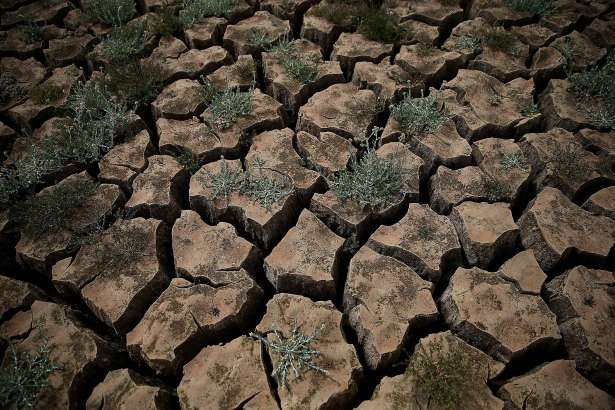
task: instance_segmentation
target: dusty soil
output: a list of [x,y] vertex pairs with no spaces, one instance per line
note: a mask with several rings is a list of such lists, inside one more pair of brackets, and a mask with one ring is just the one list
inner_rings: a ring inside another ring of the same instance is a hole
[[[34,187],[36,199],[76,182],[96,183],[95,191],[57,230],[39,235],[17,224],[8,208],[0,208],[0,361],[8,365],[7,342],[28,353],[47,343],[52,361],[59,366],[32,404],[35,409],[452,409],[615,409],[615,132],[605,132],[571,92],[567,73],[582,71],[602,62],[615,43],[615,1],[558,0],[546,17],[510,10],[505,0],[394,0],[388,8],[407,36],[390,44],[367,39],[349,20],[335,25],[314,12],[319,0],[240,0],[226,17],[209,17],[168,37],[149,33],[138,58],[160,63],[165,70],[161,91],[129,119],[130,126],[97,164],[69,164]],[[88,21],[78,0],[6,0],[0,4],[0,67],[26,92],[0,104],[0,158],[7,167],[19,160],[28,146],[61,128],[67,112],[62,107],[76,82],[94,77],[109,62],[96,56],[108,27]],[[386,208],[375,210],[337,198],[327,182],[365,152],[365,143],[375,126],[383,132],[375,154],[382,158],[399,157],[404,165],[402,190]],[[215,197],[211,175],[221,171],[270,172],[289,182],[284,198],[266,207],[239,191],[225,198]],[[433,96],[450,116],[436,132],[405,136],[388,108],[409,92],[418,98],[422,91]],[[211,108],[201,95],[204,78],[219,88],[253,89],[251,112],[224,129],[208,131]],[[284,386],[272,373],[283,358],[267,345],[298,330],[309,336],[319,370],[304,368]],[[317,70],[306,82],[290,77],[274,53],[251,40],[257,28],[272,42],[288,37]],[[458,48],[458,42],[501,25],[511,36],[509,50]],[[137,3],[137,21],[175,1],[142,0]],[[27,93],[42,85],[61,90],[53,101],[33,98]],[[22,30],[26,21],[41,26],[42,40],[27,40]],[[102,226],[94,241],[74,243],[75,234]],[[177,155],[189,150],[197,168],[186,168]],[[435,390],[426,382],[429,366],[435,368]],[[455,398],[443,404],[435,396],[441,393]],[[446,369],[437,367],[448,359],[457,361]],[[572,43],[578,52],[564,56]],[[454,380],[437,387],[437,380]],[[262,160],[267,168],[253,168]]]

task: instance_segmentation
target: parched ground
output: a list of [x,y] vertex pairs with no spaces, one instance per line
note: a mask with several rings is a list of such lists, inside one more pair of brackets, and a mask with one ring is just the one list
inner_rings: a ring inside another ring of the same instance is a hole
[[[72,186],[92,186],[92,192],[50,233],[16,222],[13,210],[0,208],[0,359],[9,366],[8,342],[21,351],[32,352],[45,343],[57,368],[32,404],[35,409],[498,409],[615,410],[615,131],[605,129],[571,91],[569,75],[601,65],[615,46],[615,1],[557,0],[545,16],[510,10],[507,0],[393,0],[385,4],[405,36],[389,44],[367,39],[348,18],[335,25],[314,12],[320,0],[237,0],[227,16],[205,18],[171,35],[148,34],[138,58],[165,66],[161,91],[129,117],[129,126],[96,164],[68,163],[36,185],[30,194],[37,198],[60,195]],[[110,28],[87,20],[80,0],[2,0],[0,7],[0,73],[12,75],[23,93],[12,94],[0,107],[0,158],[8,168],[21,159],[28,146],[61,129],[67,113],[63,106],[74,84],[101,75],[100,39]],[[400,156],[404,169],[400,194],[385,208],[374,210],[336,196],[327,182],[361,154],[374,127],[381,131],[378,157]],[[422,91],[434,96],[448,117],[435,132],[405,135],[388,108],[409,93],[418,98]],[[283,198],[265,207],[243,192],[216,198],[213,174],[245,171],[272,175],[285,184]],[[264,343],[298,330],[313,339],[314,361],[324,371],[303,369],[284,386],[272,373],[282,358]],[[219,88],[253,89],[251,111],[226,127],[210,128],[212,110],[202,93],[204,80]],[[303,83],[289,75],[274,52],[253,42],[256,32],[273,42],[286,38],[316,69]],[[491,30],[508,32],[508,49],[464,47],[464,42]],[[139,0],[135,23],[172,5],[173,1]],[[26,23],[42,27],[41,39],[27,38]],[[33,97],[46,84],[57,94]],[[192,152],[192,168],[179,153]],[[90,240],[74,240],[93,230]]]

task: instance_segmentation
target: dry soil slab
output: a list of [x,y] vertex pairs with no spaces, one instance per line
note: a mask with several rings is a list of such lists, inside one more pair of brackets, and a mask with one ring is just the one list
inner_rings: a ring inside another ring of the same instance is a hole
[[520,252],[502,264],[498,271],[501,276],[507,280],[514,282],[521,292],[540,296],[542,287],[547,278],[537,261],[531,249]]
[[596,105],[591,102],[582,102],[576,97],[571,89],[572,86],[568,79],[552,79],[539,97],[541,111],[545,114],[546,125],[549,129],[557,127],[571,131],[575,131],[581,128],[600,128],[600,124],[596,120],[593,115],[591,108]]
[[266,257],[264,266],[267,278],[278,292],[283,292],[303,295],[318,300],[334,299],[336,295],[336,285],[340,280],[339,275],[341,252],[344,240],[328,229],[326,225],[313,214],[307,210],[302,210],[296,225],[288,231],[280,243],[275,246],[270,255]]
[[594,264],[605,264],[609,254],[615,244],[615,223],[607,217],[595,216],[572,203],[560,190],[548,187],[543,189],[530,204],[526,212],[518,221],[523,246],[534,251],[536,258],[544,271],[548,272],[564,263],[570,262],[570,258],[577,256]]
[[351,158],[358,151],[354,147],[351,142],[332,132],[322,132],[318,137],[303,131],[296,133],[296,140],[297,150],[301,157],[311,169],[314,169],[323,175],[328,176],[345,169]]
[[2,293],[0,297],[0,323],[9,318],[19,311],[27,309],[34,301],[34,295],[32,292],[32,287],[28,283],[7,277],[0,276],[0,289],[2,289]]
[[160,219],[170,224],[178,217],[181,211],[182,199],[182,192],[188,184],[189,174],[173,157],[166,155],[155,155],[148,158],[148,167],[134,179],[132,186],[133,192],[125,207],[126,211],[130,212],[137,216]]
[[519,229],[514,221],[508,204],[499,202],[491,204],[485,203],[465,202],[453,208],[450,218],[455,227],[469,264],[487,268],[504,255],[512,253],[519,234]]
[[154,119],[163,118],[179,120],[188,119],[200,114],[205,109],[205,103],[202,96],[202,86],[197,80],[180,79],[165,87],[151,105]]
[[339,62],[343,71],[351,78],[356,63],[363,61],[378,63],[392,53],[393,44],[385,44],[368,39],[363,35],[359,33],[342,33],[334,44],[331,59]]
[[558,360],[542,366],[522,376],[513,379],[506,383],[497,391],[497,395],[515,408],[537,409],[542,408],[567,408],[583,410],[606,410],[615,407],[615,400],[606,393],[597,388],[579,374],[575,369],[575,362],[571,360]]
[[151,381],[137,373],[129,369],[119,369],[108,373],[104,380],[94,390],[87,401],[86,406],[86,410],[108,410],[137,408],[145,410],[169,410],[173,408],[174,394],[170,388],[158,386]]
[[129,193],[132,189],[132,184],[137,175],[144,171],[148,165],[148,157],[154,154],[155,148],[151,141],[148,131],[142,130],[135,135],[128,138],[122,143],[114,146],[99,162],[99,171],[98,179],[103,182],[119,185]]
[[139,323],[127,336],[127,345],[132,358],[145,363],[161,375],[176,377],[180,372],[183,365],[205,345],[218,343],[230,334],[236,334],[246,326],[262,298],[262,291],[243,269],[227,271],[210,271],[207,276],[203,275],[200,280],[193,283],[181,278],[174,278],[168,287],[149,308]]
[[456,334],[474,346],[503,362],[522,360],[527,354],[539,352],[550,352],[556,349],[561,339],[555,316],[540,297],[522,293],[511,283],[493,273],[477,268],[459,268],[453,275],[447,288],[441,298],[441,309],[446,322]]
[[188,410],[208,408],[213,409],[223,409],[242,408],[248,410],[273,409],[278,408],[274,393],[271,389],[267,374],[268,370],[260,343],[250,338],[242,336],[226,344],[217,346],[210,346],[204,349],[183,368],[183,377],[177,389],[182,410]]
[[615,387],[615,342],[612,337],[612,330],[615,323],[612,287],[615,283],[615,276],[610,271],[589,269],[583,266],[579,266],[568,271],[548,283],[546,287],[546,292],[550,307],[557,315],[567,351],[575,362],[577,368],[583,375],[596,384],[612,392]]
[[385,255],[393,257],[409,266],[423,278],[435,282],[439,280],[442,274],[461,264],[462,260],[462,250],[454,226],[448,218],[437,214],[426,205],[410,204],[407,214],[398,223],[388,226],[380,226],[366,244],[371,248]]
[[611,186],[601,190],[592,195],[583,205],[584,209],[596,215],[605,216],[609,217],[615,221],[615,187]]
[[255,41],[257,37],[262,36],[264,41],[269,44],[273,44],[282,39],[289,36],[291,32],[289,22],[282,20],[266,11],[258,11],[251,17],[241,21],[236,24],[227,26],[223,39],[224,46],[230,50],[235,57],[244,54],[255,54],[264,51],[264,44]]
[[[362,374],[362,369],[353,346],[346,342],[341,331],[342,315],[331,302],[314,302],[305,297],[287,294],[277,294],[267,303],[267,312],[255,330],[265,336],[269,342],[276,342],[277,338],[272,331],[276,330],[284,337],[289,337],[295,328],[307,336],[317,333],[318,337],[310,343],[310,347],[320,352],[314,359],[315,363],[327,372],[302,369],[301,378],[290,378],[288,387],[278,386],[277,392],[279,396],[282,409],[302,408],[309,409],[321,409],[347,406],[357,393],[357,383]],[[282,357],[270,348],[268,351],[274,370]]]
[[[425,408],[422,404],[430,401],[430,389],[424,385],[421,379],[421,374],[432,374],[436,373],[438,378],[452,378],[465,380],[462,387],[465,391],[461,396],[462,402],[456,404],[465,408],[490,410],[495,409],[504,409],[504,403],[492,394],[487,382],[503,370],[504,366],[479,350],[469,345],[450,332],[431,334],[420,340],[413,354],[410,358],[408,368],[405,373],[394,377],[385,376],[377,387],[371,399],[360,404],[358,410],[391,410],[402,409],[417,410]],[[459,360],[452,366],[445,367],[445,364],[452,355]],[[452,388],[448,384],[435,382],[437,388]]]
[[376,95],[380,99],[388,104],[394,99],[398,99],[411,90],[419,92],[417,84],[411,83],[412,75],[399,66],[391,63],[386,59],[377,64],[370,62],[357,62],[355,65],[351,82],[360,88],[366,88],[372,90]]
[[131,220],[119,221],[103,233],[96,240],[82,246],[70,265],[62,261],[54,267],[52,279],[55,287],[67,298],[81,297],[100,320],[120,333],[125,333],[131,329],[149,306],[168,284],[168,252],[170,235],[168,226],[163,222],[152,219],[135,218]]
[[348,315],[350,324],[355,331],[364,353],[367,364],[373,370],[386,367],[398,359],[408,337],[423,330],[437,320],[438,312],[431,294],[433,284],[421,278],[409,267],[393,258],[377,253],[364,245],[352,258],[349,265],[343,300],[344,308]]

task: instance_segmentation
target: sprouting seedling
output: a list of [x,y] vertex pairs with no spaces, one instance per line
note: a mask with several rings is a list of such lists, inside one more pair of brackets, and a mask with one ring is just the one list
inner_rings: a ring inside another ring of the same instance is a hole
[[260,334],[252,332],[248,335],[262,341],[270,352],[275,353],[278,357],[278,363],[272,373],[280,386],[288,388],[289,382],[289,377],[299,378],[303,370],[312,370],[326,374],[329,372],[315,363],[314,359],[322,353],[316,349],[310,347],[311,343],[319,338],[325,327],[324,323],[309,336],[304,335],[300,328],[295,324],[292,329],[290,337],[285,337],[276,327],[272,331],[276,339],[271,341],[268,338]]
[[505,169],[518,168],[526,172],[528,168],[526,161],[521,153],[505,153],[500,163]]

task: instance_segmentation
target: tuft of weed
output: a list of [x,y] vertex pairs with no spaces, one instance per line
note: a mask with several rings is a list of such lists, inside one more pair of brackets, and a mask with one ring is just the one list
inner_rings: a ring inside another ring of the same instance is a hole
[[283,41],[270,48],[270,51],[276,54],[279,63],[290,78],[305,84],[314,81],[318,74],[318,57],[314,56],[304,56],[295,49],[293,42]]
[[[244,92],[236,88],[228,88],[221,91],[212,92],[209,106],[207,120],[216,126],[222,129],[229,127],[239,119],[250,114],[252,110],[252,105],[253,89]],[[203,91],[208,93],[211,91]]]
[[47,83],[43,83],[33,88],[30,92],[30,97],[35,104],[43,105],[50,104],[59,100],[65,95],[65,87],[51,84]]
[[428,403],[435,408],[454,410],[463,407],[463,403],[472,395],[471,383],[474,378],[474,365],[458,344],[450,344],[447,353],[440,342],[430,344],[427,348],[422,344],[412,356],[408,373],[412,374],[416,386],[415,399],[421,403]]
[[136,8],[134,0],[90,0],[87,4],[85,11],[88,16],[97,22],[114,26],[119,26],[127,22],[136,15]]
[[255,74],[255,66],[253,61],[249,59],[239,59],[233,66],[233,70],[238,76],[242,81],[254,80]]
[[569,80],[571,84],[571,89],[579,101],[579,106],[583,106],[585,111],[596,121],[601,128],[607,129],[615,129],[615,51],[611,51],[608,56],[604,64],[579,73],[574,73],[569,76]]
[[365,2],[354,0],[343,0],[345,1],[323,2],[310,9],[310,14],[316,17],[322,18],[336,25],[348,25],[353,23],[355,24],[363,17],[369,14],[371,10]]
[[108,232],[112,237],[113,241],[105,241],[101,242],[101,247],[99,251],[99,256],[102,263],[101,269],[109,269],[128,266],[136,260],[138,260],[152,251],[149,247],[152,233],[140,226],[125,224],[115,224],[109,228]]
[[8,72],[2,72],[0,75],[0,105],[5,104],[14,99],[23,97],[27,93],[25,89],[18,83],[14,75]]
[[544,16],[549,15],[553,11],[554,5],[553,0],[504,0],[507,7],[515,11],[532,13],[532,14]]
[[384,9],[375,9],[361,18],[358,26],[357,31],[368,39],[374,41],[385,43],[392,43],[398,41],[404,37],[405,31],[395,20],[393,16]]
[[484,46],[494,50],[500,51],[514,56],[519,53],[519,50],[515,47],[516,39],[515,35],[501,27],[491,27],[483,33],[482,43]]
[[103,41],[102,52],[103,56],[113,63],[125,63],[134,59],[144,46],[145,40],[145,28],[143,22],[137,22],[133,24],[114,27],[109,34]]
[[391,106],[391,114],[398,124],[401,131],[408,137],[415,135],[426,134],[437,132],[441,126],[451,118],[450,115],[444,112],[436,98],[433,96],[414,98],[408,93],[400,103]]
[[182,27],[182,22],[176,13],[174,7],[165,7],[149,16],[147,22],[147,30],[154,34],[163,36],[170,36],[180,31]]
[[196,173],[201,167],[201,163],[197,155],[187,148],[183,148],[175,157],[178,163],[184,167],[192,175]]
[[207,187],[213,189],[213,199],[218,199],[223,198],[227,203],[231,193],[240,193],[252,199],[262,207],[268,210],[276,203],[288,196],[292,190],[292,184],[281,182],[282,173],[278,173],[281,178],[276,178],[265,174],[270,171],[274,176],[278,172],[265,167],[264,161],[257,157],[252,164],[253,172],[244,172],[240,170],[231,169],[224,160],[218,173],[208,173],[209,184]]
[[475,53],[479,53],[482,49],[481,44],[481,38],[471,35],[463,34],[458,39],[455,45],[455,48],[461,50],[469,50]]
[[520,170],[526,171],[529,169],[528,165],[522,153],[506,153],[501,160],[500,163],[505,169],[509,170],[515,168],[522,169]]
[[393,158],[382,158],[376,155],[376,151],[368,145],[366,153],[360,158],[353,156],[348,170],[343,170],[328,181],[333,193],[342,200],[351,200],[362,206],[377,210],[385,207],[396,200],[403,187],[403,167],[398,155]]
[[38,195],[20,202],[11,207],[10,212],[13,221],[26,233],[33,237],[43,236],[53,232],[62,231],[70,224],[72,217],[84,201],[95,193],[97,184],[90,180],[79,180],[68,181]]
[[583,159],[584,154],[583,149],[572,143],[566,143],[564,144],[557,144],[551,154],[549,161],[555,172],[554,173],[558,175],[563,175],[572,178],[579,177],[585,171],[584,168],[579,166]]
[[251,28],[248,34],[248,44],[251,46],[260,50],[267,50],[271,48],[275,41],[269,38],[269,34],[265,31],[259,28]]
[[297,325],[293,326],[290,336],[286,337],[275,327],[272,331],[276,339],[271,341],[265,336],[252,332],[251,331],[250,336],[256,338],[262,342],[270,352],[277,356],[278,363],[271,375],[276,378],[279,385],[288,389],[290,377],[299,378],[304,369],[307,371],[312,370],[326,374],[327,371],[314,362],[314,358],[320,355],[320,351],[310,347],[311,343],[316,340],[324,329],[325,325],[323,323],[320,328],[315,331],[310,335],[305,335]]
[[33,408],[38,394],[43,390],[49,387],[49,376],[60,368],[50,360],[50,351],[46,343],[38,347],[34,353],[20,352],[16,350],[14,346],[10,344],[5,362],[6,364],[0,368],[0,408],[7,409],[26,409]]
[[112,94],[122,103],[131,107],[137,107],[146,105],[157,97],[163,86],[166,77],[164,68],[155,63],[144,62],[136,60],[125,64],[110,65],[105,71],[105,78],[101,80]]
[[204,18],[211,17],[229,17],[233,10],[238,5],[238,0],[184,0],[181,10],[179,12],[179,19],[184,28],[188,28]]
[[430,44],[423,43],[419,43],[417,46],[416,51],[419,56],[423,57],[427,57],[433,54],[434,54],[437,49],[434,45]]
[[58,170],[65,164],[69,162],[89,163],[97,161],[113,144],[113,139],[117,132],[125,126],[127,110],[124,106],[114,101],[110,93],[103,85],[93,81],[85,83],[80,83],[75,86],[67,100],[66,106],[71,119],[68,125],[63,126],[58,133],[28,146],[20,159],[13,166],[0,168],[0,203],[9,201],[12,196],[39,183],[45,176]]
[[489,95],[487,99],[491,106],[498,106],[501,104],[502,100],[501,96],[498,94],[494,92],[494,93]]

